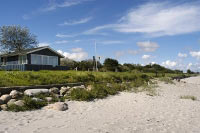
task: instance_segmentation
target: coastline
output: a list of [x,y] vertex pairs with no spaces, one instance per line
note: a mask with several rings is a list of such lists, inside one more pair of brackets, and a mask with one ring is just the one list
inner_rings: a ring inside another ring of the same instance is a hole
[[[41,109],[41,110],[21,112],[12,112],[0,111],[0,132],[17,133],[43,133],[47,132],[51,133],[56,132],[104,132],[152,132],[198,132],[200,129],[200,121],[199,123],[200,116],[199,112],[200,108],[200,84],[200,76],[183,79],[179,82],[175,82],[175,84],[166,84],[162,82],[158,83],[159,87],[156,88],[159,96],[149,96],[144,92],[138,93],[122,92],[117,95],[109,97],[105,99],[100,99],[93,102],[85,102],[69,101],[68,103],[69,109],[63,112]],[[191,95],[197,97],[196,101],[188,99],[180,99],[180,97],[185,95]]]

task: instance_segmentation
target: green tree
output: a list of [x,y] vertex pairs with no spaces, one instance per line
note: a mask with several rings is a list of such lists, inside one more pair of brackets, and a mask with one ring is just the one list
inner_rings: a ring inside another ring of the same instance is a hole
[[194,74],[194,72],[192,72],[189,68],[187,71],[188,74]]
[[116,69],[117,69],[119,64],[117,60],[109,58],[106,58],[104,62],[104,68],[108,71],[116,71]]
[[38,41],[37,43],[36,36],[30,33],[28,28],[14,25],[15,26],[4,26],[0,27],[0,46],[4,52],[20,51],[25,49],[37,47]]
[[75,61],[71,59],[67,58],[65,58],[61,59],[61,63],[60,61],[61,66],[68,66],[70,70],[71,69],[72,70],[76,68],[77,66],[78,68],[78,62]]

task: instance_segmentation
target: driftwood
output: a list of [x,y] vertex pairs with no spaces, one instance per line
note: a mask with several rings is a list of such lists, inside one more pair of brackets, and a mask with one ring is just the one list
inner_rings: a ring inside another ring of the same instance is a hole
[[44,89],[48,89],[53,87],[57,87],[59,88],[63,86],[71,86],[69,87],[82,85],[85,83],[81,82],[78,82],[80,83],[73,83],[59,84],[44,85],[25,86],[18,86],[4,87],[0,87],[0,94],[9,94],[12,90],[23,91],[27,89],[39,89],[43,88]]

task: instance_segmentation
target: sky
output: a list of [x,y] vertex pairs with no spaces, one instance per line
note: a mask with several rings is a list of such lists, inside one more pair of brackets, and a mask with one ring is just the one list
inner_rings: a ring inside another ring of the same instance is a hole
[[39,46],[48,46],[58,51],[68,58],[79,61],[92,58],[95,54],[95,42],[96,44],[96,55],[101,57],[101,62],[103,62],[105,58],[113,58],[118,60],[120,64],[127,63],[140,64],[145,65],[151,63],[159,64],[172,69],[178,69],[185,70],[190,69],[194,71],[200,71],[200,0],[116,0],[0,0],[0,26],[7,25],[19,25],[29,28],[30,32],[37,36],[39,42]]

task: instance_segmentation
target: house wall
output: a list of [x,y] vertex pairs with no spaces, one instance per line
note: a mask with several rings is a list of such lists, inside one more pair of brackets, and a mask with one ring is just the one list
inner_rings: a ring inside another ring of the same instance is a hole
[[60,57],[56,54],[50,50],[48,49],[42,49],[44,50],[37,51],[27,55],[28,63],[29,64],[31,64],[31,54],[43,55],[50,56],[57,56],[58,58],[58,65],[60,65]]
[[[6,57],[6,64],[18,64],[18,56],[9,56],[11,57]],[[3,63],[3,58],[2,61]]]

